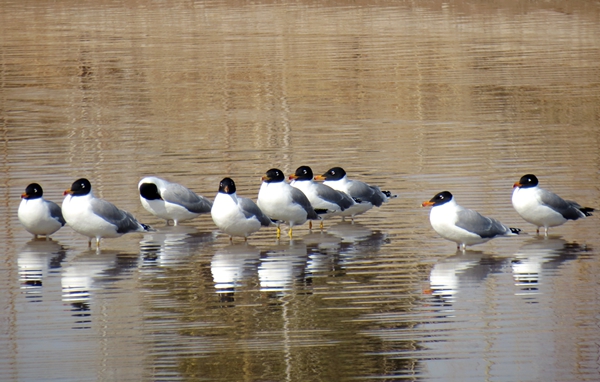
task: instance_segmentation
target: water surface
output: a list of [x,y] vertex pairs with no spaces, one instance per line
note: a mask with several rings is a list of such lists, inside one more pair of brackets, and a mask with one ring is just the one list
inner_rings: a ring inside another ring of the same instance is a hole
[[[594,381],[600,373],[600,299],[597,216],[552,229],[548,238],[535,236],[535,228],[521,220],[509,203],[513,184],[524,173],[536,173],[543,186],[592,208],[600,206],[600,39],[599,7],[587,2],[472,3],[302,2],[89,2],[8,2],[0,4],[0,172],[0,379],[8,381],[167,380],[266,381],[410,380],[429,381]],[[327,220],[324,231],[295,228],[294,239],[275,240],[275,229],[262,229],[245,244],[219,232],[207,215],[173,228],[142,209],[135,186],[148,174],[168,178],[212,199],[225,175],[235,179],[239,195],[256,198],[263,172],[275,166],[288,173],[308,164],[316,174],[341,165],[351,176],[394,192],[400,197],[359,217],[355,223]],[[49,241],[33,241],[16,219],[20,196],[29,182],[40,182],[47,198],[60,203],[63,191],[78,177],[88,177],[97,196],[108,199],[157,230],[104,241],[101,253],[87,248],[87,239],[65,226]],[[450,190],[461,204],[524,230],[520,237],[496,239],[461,253],[432,230],[422,202],[442,190]]]

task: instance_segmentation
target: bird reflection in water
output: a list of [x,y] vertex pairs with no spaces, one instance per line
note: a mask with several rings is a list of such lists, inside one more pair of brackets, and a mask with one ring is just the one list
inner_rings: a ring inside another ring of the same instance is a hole
[[283,294],[293,286],[296,281],[304,281],[304,275],[306,266],[308,259],[308,249],[306,243],[299,241],[291,240],[288,245],[282,244],[269,249],[261,259],[258,268],[258,273],[260,285],[260,290],[264,292],[273,292],[273,296],[277,297]]
[[37,240],[33,239],[25,244],[18,254],[18,263],[19,281],[22,289],[26,296],[28,302],[41,302],[44,282],[48,277],[58,273],[62,263],[67,255],[66,249],[59,243],[53,240]]
[[106,291],[105,283],[111,283],[127,277],[127,272],[137,268],[138,254],[128,254],[115,251],[104,250],[99,253],[94,250],[86,250],[75,257],[64,266],[61,278],[62,292],[62,300],[70,304],[72,315],[75,319],[74,329],[89,329],[91,325],[91,306],[94,300],[93,295],[95,291]]
[[256,273],[262,252],[257,248],[246,243],[240,243],[220,248],[216,251],[211,260],[211,271],[216,293],[218,293],[221,302],[233,303],[235,300],[235,295],[236,291],[243,287],[246,282]]
[[558,236],[537,236],[525,242],[511,260],[511,265],[515,286],[519,287],[515,295],[520,295],[529,303],[537,303],[536,295],[540,293],[540,287],[543,274],[548,273],[548,270],[557,269],[563,262],[574,259],[583,251],[588,250],[576,243],[569,243]]
[[144,265],[170,266],[184,261],[191,255],[198,253],[199,249],[208,243],[214,241],[216,236],[213,232],[202,232],[195,228],[189,226],[179,225],[177,226],[168,226],[160,228],[155,232],[147,233],[140,242],[140,250],[144,261]]
[[467,250],[445,258],[440,260],[434,264],[430,272],[429,280],[430,288],[426,293],[432,295],[434,303],[446,313],[454,310],[453,305],[457,302],[457,298],[460,293],[465,290],[478,287],[489,274],[500,269],[502,260],[491,257],[483,252]]

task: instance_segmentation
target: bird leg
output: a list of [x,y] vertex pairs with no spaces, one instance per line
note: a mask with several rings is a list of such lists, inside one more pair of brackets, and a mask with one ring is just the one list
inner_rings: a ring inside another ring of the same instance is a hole
[[312,230],[312,222],[313,221],[309,220],[309,230]]
[[277,231],[276,236],[278,240],[280,238],[281,230],[279,226],[277,226],[277,230],[276,233]]
[[292,228],[291,226],[288,232],[288,236],[290,237],[291,240],[292,236]]

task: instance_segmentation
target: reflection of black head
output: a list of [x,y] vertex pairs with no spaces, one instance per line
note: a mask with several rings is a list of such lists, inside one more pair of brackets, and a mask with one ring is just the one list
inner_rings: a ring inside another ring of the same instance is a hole
[[162,199],[157,186],[153,183],[142,183],[139,188],[140,196],[147,200],[158,200]]

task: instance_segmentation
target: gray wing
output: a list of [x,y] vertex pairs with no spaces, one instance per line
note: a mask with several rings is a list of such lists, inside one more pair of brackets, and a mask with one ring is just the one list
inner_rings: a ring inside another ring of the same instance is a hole
[[580,209],[582,208],[579,204],[575,202],[562,199],[561,197],[549,191],[545,190],[540,190],[540,201],[545,205],[549,207],[555,211],[561,214],[565,219],[576,220],[582,218],[586,216]]
[[246,218],[256,217],[260,222],[262,226],[269,226],[272,222],[252,200],[247,198],[238,197],[238,201]]
[[307,213],[307,218],[313,220],[320,219],[306,196],[302,191],[296,188],[290,186],[290,190],[292,197],[293,202],[300,205]]
[[196,213],[209,213],[212,207],[212,201],[198,195],[182,185],[176,183],[172,183],[167,186],[165,190],[161,195],[164,200],[171,203],[178,204],[182,206],[191,212]]
[[318,182],[317,192],[317,196],[322,199],[326,201],[331,203],[336,204],[340,207],[342,211],[350,207],[355,204],[354,200],[348,195],[343,192],[334,189],[328,186]]
[[117,229],[117,233],[125,233],[144,230],[143,226],[137,221],[133,215],[126,211],[119,209],[111,203],[98,198],[92,200],[91,205],[94,213],[111,224],[115,225]]
[[378,207],[380,207],[386,199],[385,195],[381,192],[379,188],[375,186],[370,186],[364,182],[356,181],[352,181],[349,188],[350,195],[354,198],[359,199],[364,202],[369,202]]
[[482,215],[475,211],[467,209],[463,209],[458,212],[458,219],[455,225],[478,235],[483,238],[492,238],[499,235],[504,235],[510,232],[510,229],[495,219],[482,216]]
[[66,222],[63,217],[61,207],[59,206],[54,202],[46,200],[48,204],[49,210],[52,218],[60,222],[63,227],[66,223]]

